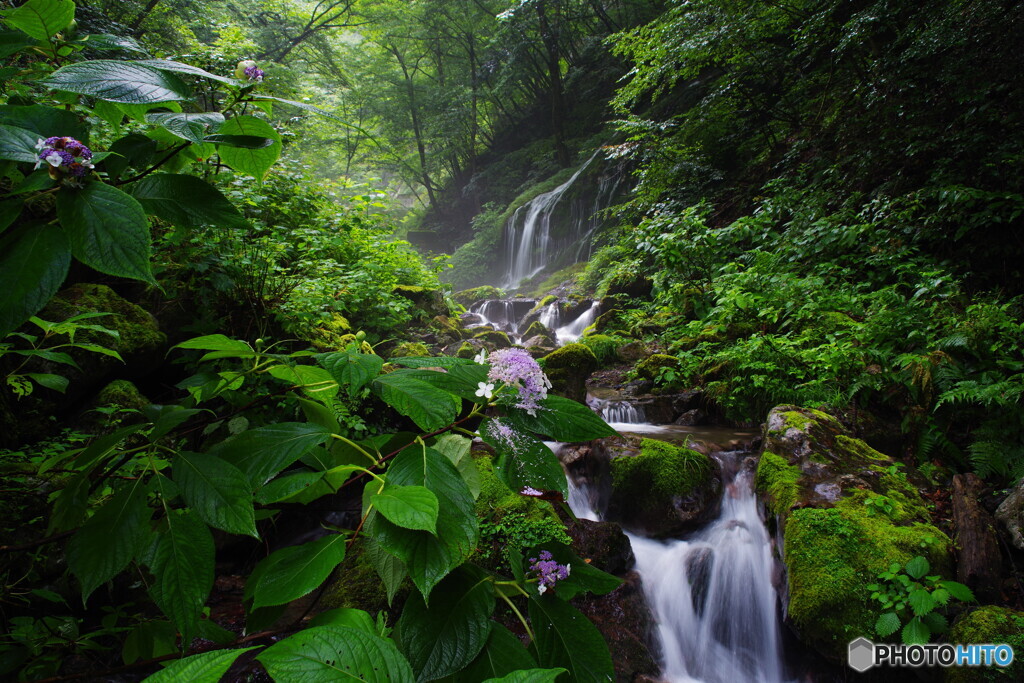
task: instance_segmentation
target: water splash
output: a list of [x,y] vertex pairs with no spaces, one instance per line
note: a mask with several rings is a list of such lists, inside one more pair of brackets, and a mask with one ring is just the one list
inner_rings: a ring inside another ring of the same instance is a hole
[[574,342],[580,338],[584,330],[593,323],[600,311],[600,302],[594,301],[589,308],[578,317],[567,325],[556,329],[555,334],[559,346]]

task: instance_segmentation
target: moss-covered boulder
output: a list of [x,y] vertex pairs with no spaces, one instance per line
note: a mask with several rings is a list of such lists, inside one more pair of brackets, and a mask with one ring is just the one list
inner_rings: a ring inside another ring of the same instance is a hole
[[463,327],[456,321],[459,319],[441,315],[432,319],[430,327],[434,333],[438,343],[444,345],[456,342],[462,340],[464,331]]
[[458,345],[450,345],[444,349],[445,355],[453,355],[457,357],[467,359],[475,357],[484,346],[479,340],[472,339],[464,341]]
[[835,662],[845,661],[847,644],[858,636],[873,638],[878,609],[866,587],[893,563],[904,564],[917,554],[924,554],[938,573],[951,577],[950,539],[932,523],[928,505],[915,484],[918,476],[858,439],[852,438],[835,418],[823,412],[794,406],[777,406],[767,417],[756,481],[757,489],[772,516],[770,523],[782,552],[788,576],[782,598],[787,602],[787,619],[802,641]]
[[665,442],[649,439],[642,439],[639,454],[614,457],[610,462],[612,485],[609,514],[629,528],[641,530],[654,537],[669,537],[693,528],[709,519],[716,512],[720,485],[717,469],[706,454]]
[[303,334],[304,340],[310,342],[317,350],[325,352],[341,350],[347,345],[344,340],[351,335],[352,329],[349,320],[337,312],[333,313]]
[[508,348],[512,346],[512,342],[507,333],[499,330],[486,330],[488,331],[478,332],[472,338],[481,342],[491,350]]
[[430,351],[424,343],[420,342],[410,342],[404,342],[395,347],[389,354],[389,358],[412,357],[431,356]]
[[543,357],[543,367],[553,386],[553,392],[582,403],[586,397],[586,380],[598,367],[597,359],[593,352],[585,345],[578,343],[572,343],[564,346]]
[[420,319],[428,320],[437,316],[449,316],[450,311],[442,290],[410,285],[398,285],[393,288],[392,293],[409,300],[420,312]]
[[961,615],[955,622],[948,635],[941,640],[954,644],[1008,644],[1014,649],[1015,657],[1009,667],[955,667],[946,670],[946,683],[973,683],[1024,680],[1024,659],[1021,655],[1024,651],[1024,612],[1007,608],[992,606],[984,606]]
[[651,355],[651,350],[643,341],[630,341],[621,344],[617,347],[616,354],[619,361],[634,364],[645,359]]
[[676,357],[665,354],[653,354],[638,363],[635,368],[636,374],[640,379],[651,380],[656,379],[663,368],[667,368],[677,370],[679,367],[679,361]]
[[580,342],[592,350],[596,357],[600,367],[605,367],[618,361],[618,357],[617,352],[621,342],[618,338],[601,334],[582,337]]
[[527,328],[522,337],[525,339],[532,338],[538,336],[550,340],[551,344],[554,345],[555,341],[554,333],[549,328],[539,321],[533,321]]
[[460,291],[453,295],[453,299],[458,303],[468,308],[473,304],[483,300],[494,299],[499,299],[504,297],[504,292],[496,287],[490,286],[482,286]]

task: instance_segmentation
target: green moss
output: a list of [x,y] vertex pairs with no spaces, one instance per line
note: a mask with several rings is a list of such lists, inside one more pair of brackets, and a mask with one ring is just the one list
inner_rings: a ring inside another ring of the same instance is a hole
[[477,353],[477,348],[468,342],[463,342],[456,353],[456,356],[460,358],[473,358]]
[[390,358],[409,357],[430,356],[430,352],[426,345],[421,342],[403,342],[396,347],[389,355]]
[[1021,655],[1024,651],[1024,612],[1002,607],[984,606],[965,614],[958,618],[948,635],[943,640],[954,644],[1005,643],[1010,645],[1016,654],[1014,660],[1008,668],[990,667],[986,668],[958,667],[947,669],[947,683],[964,683],[1024,680],[1024,659]]
[[593,351],[600,365],[605,366],[612,364],[618,361],[618,356],[617,351],[622,342],[617,338],[601,334],[594,334],[596,335],[586,336],[581,339],[582,343]]
[[513,345],[507,334],[502,331],[491,330],[474,334],[473,338],[477,339],[483,342],[492,344],[499,349],[504,349]]
[[618,309],[611,309],[600,314],[587,330],[591,330],[593,334],[603,333],[615,328],[619,325],[619,321],[622,311]]
[[138,389],[134,383],[126,380],[115,380],[102,389],[96,396],[94,403],[98,406],[116,405],[123,408],[142,409],[151,403]]
[[908,479],[905,473],[901,471],[892,472],[887,468],[875,465],[870,468],[880,473],[880,483],[883,494],[892,500],[894,504],[899,510],[901,515],[898,519],[911,519],[928,522],[931,518],[930,507],[918,490]]
[[578,343],[570,343],[556,350],[541,359],[541,363],[547,375],[551,381],[555,392],[581,402],[586,398],[586,379],[598,366],[597,358],[588,346]]
[[639,455],[618,457],[611,460],[611,472],[616,498],[631,502],[639,510],[650,511],[667,508],[675,496],[686,496],[696,488],[708,483],[712,471],[710,459],[704,454],[665,442],[651,439],[642,439]]
[[332,313],[328,319],[322,321],[308,332],[306,341],[308,341],[321,351],[334,351],[342,349],[350,342],[346,341],[350,335],[354,340],[354,335],[351,335],[351,326],[348,320],[338,313]]
[[534,314],[546,308],[558,300],[558,297],[554,295],[547,295],[540,299],[527,315]]
[[491,299],[499,299],[505,296],[504,291],[492,286],[481,286],[456,292],[453,297],[456,302],[464,306],[469,306],[476,302]]
[[[882,461],[886,462],[891,461],[889,457],[870,447],[864,441],[842,434],[836,435],[836,443],[837,447],[855,455],[864,461]],[[831,416],[825,416],[835,421]]]
[[637,376],[643,379],[653,380],[658,376],[659,372],[662,368],[679,369],[679,361],[676,357],[664,354],[653,354],[637,364],[635,369]]
[[[933,525],[921,523],[899,526],[885,515],[869,515],[862,500],[855,497],[843,499],[830,509],[806,508],[791,511],[785,526],[785,548],[790,596],[788,612],[805,640],[827,655],[841,660],[849,641],[861,636],[871,638],[878,614],[864,586],[876,580],[878,574],[894,563],[904,564],[916,554],[926,554],[936,571],[949,571],[949,539]],[[937,540],[922,547],[925,538],[929,536]]]
[[421,313],[421,318],[431,318],[441,315],[446,315],[450,312],[447,304],[444,299],[444,294],[441,290],[419,286],[405,285],[397,285],[391,290],[394,295],[410,300]]
[[[325,608],[349,608],[365,610],[372,615],[382,610],[388,611],[389,607],[386,589],[365,551],[363,540],[357,540],[347,552],[345,558],[335,574],[338,578],[325,592],[322,601]],[[411,580],[404,578],[398,590],[394,604],[401,605],[412,588]]]
[[453,343],[463,338],[463,328],[454,319],[447,316],[437,316],[431,320],[430,327],[435,333],[440,343],[444,344]]
[[39,316],[43,319],[51,321],[61,321],[78,314],[96,312],[106,312],[112,315],[88,321],[119,332],[117,339],[101,333],[84,332],[76,337],[76,341],[89,341],[118,351],[123,356],[152,351],[166,344],[166,336],[159,331],[156,321],[147,311],[121,297],[110,288],[104,285],[81,283],[70,287],[54,297]]
[[790,510],[797,501],[799,494],[799,481],[802,473],[798,467],[791,465],[781,456],[765,451],[759,460],[756,476],[756,486],[758,491],[766,495],[768,499],[767,504],[772,513],[781,517],[787,516]]
[[540,336],[550,338],[552,337],[552,331],[543,324],[538,321],[534,321],[527,329],[525,333],[522,335],[523,339],[529,339],[535,336]]

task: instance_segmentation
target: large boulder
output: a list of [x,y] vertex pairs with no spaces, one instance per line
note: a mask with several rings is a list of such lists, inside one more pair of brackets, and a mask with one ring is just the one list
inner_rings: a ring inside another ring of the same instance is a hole
[[408,299],[420,312],[419,319],[426,321],[438,316],[448,316],[450,311],[442,290],[409,285],[396,285],[392,290],[393,294]]
[[946,670],[946,682],[951,683],[975,683],[985,681],[997,682],[1002,681],[1024,680],[1024,658],[1020,657],[1020,653],[1024,652],[1024,612],[1007,608],[992,606],[983,606],[961,615],[955,622],[948,635],[941,640],[954,644],[1008,644],[1013,648],[1015,655],[1013,662],[1006,668],[994,667],[954,667]]
[[786,566],[786,585],[780,586],[787,622],[803,642],[834,662],[844,662],[848,643],[861,635],[872,640],[879,611],[866,587],[893,564],[903,565],[917,555],[926,555],[935,571],[951,578],[950,539],[932,523],[928,507],[917,486],[919,476],[849,435],[837,420],[824,412],[793,406],[778,406],[770,412],[765,426],[756,482],[758,492],[771,514],[770,523]]
[[598,363],[595,355],[586,345],[576,343],[566,345],[543,357],[543,368],[553,386],[553,392],[582,403],[586,400],[586,385],[587,378],[597,369]]

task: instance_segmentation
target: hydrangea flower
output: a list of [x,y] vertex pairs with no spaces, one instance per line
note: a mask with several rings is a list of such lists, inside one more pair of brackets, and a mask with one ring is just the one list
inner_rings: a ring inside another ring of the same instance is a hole
[[495,386],[493,383],[478,382],[478,389],[475,393],[476,396],[485,397],[488,399],[492,399]]
[[236,78],[244,78],[251,82],[262,82],[264,78],[265,72],[257,66],[256,62],[252,60],[245,60],[238,63],[235,73]]
[[538,364],[526,350],[510,348],[496,351],[490,356],[490,367],[488,378],[518,388],[519,401],[514,406],[524,410],[532,416],[536,416],[536,411],[541,401],[547,397],[547,390],[551,387],[551,383]]
[[474,362],[478,364],[485,364],[487,356],[487,352],[485,348],[482,348],[478,354],[474,358]]
[[550,551],[540,551],[538,558],[529,558],[530,565],[529,570],[535,574],[538,579],[538,593],[543,594],[550,588],[554,588],[558,581],[567,579],[570,574],[571,564],[561,565],[554,560]]
[[91,161],[93,154],[89,148],[79,141],[70,137],[53,136],[46,139],[39,139],[35,147],[39,152],[35,168],[39,168],[44,162],[50,166],[50,175],[56,179],[62,174],[75,179],[83,177],[94,166]]

